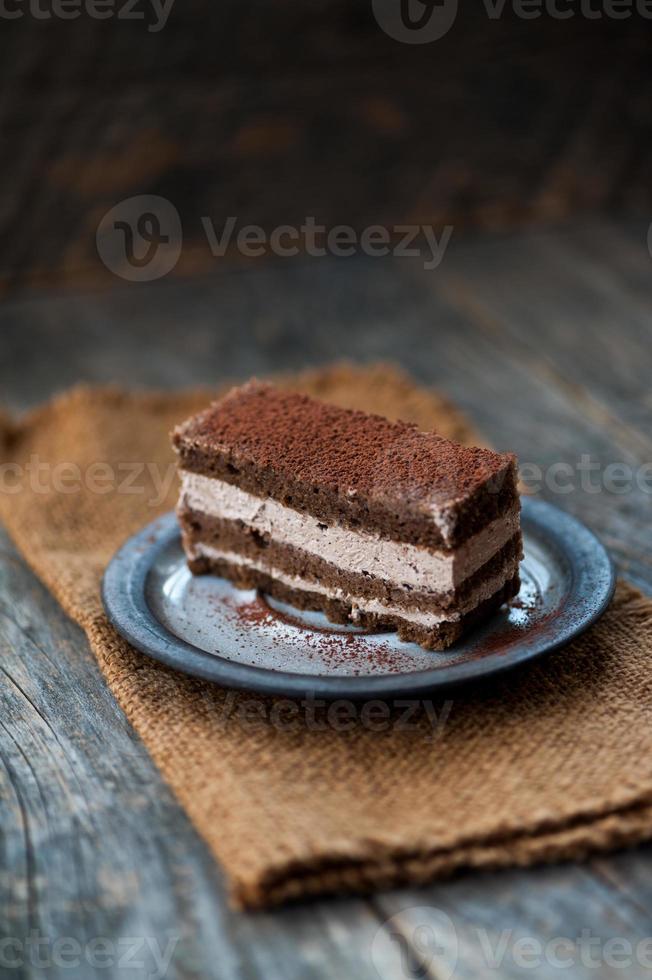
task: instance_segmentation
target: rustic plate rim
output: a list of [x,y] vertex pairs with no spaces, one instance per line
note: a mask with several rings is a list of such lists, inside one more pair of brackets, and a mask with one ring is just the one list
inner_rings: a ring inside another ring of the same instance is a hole
[[[571,587],[565,597],[571,613],[557,633],[547,631],[535,645],[517,644],[507,653],[497,650],[477,658],[425,670],[367,676],[304,674],[239,663],[200,649],[176,636],[156,618],[145,598],[147,576],[159,553],[167,547],[179,533],[176,515],[171,511],[156,519],[127,540],[118,550],[107,567],[102,580],[102,600],[108,619],[121,636],[142,653],[180,672],[214,682],[222,686],[278,696],[308,696],[332,699],[388,698],[443,690],[499,674],[536,659],[565,645],[597,621],[610,603],[616,584],[614,565],[605,547],[594,533],[576,518],[546,501],[523,497],[522,521],[566,558],[571,572]],[[591,556],[591,589],[589,594],[585,562],[587,554]]]

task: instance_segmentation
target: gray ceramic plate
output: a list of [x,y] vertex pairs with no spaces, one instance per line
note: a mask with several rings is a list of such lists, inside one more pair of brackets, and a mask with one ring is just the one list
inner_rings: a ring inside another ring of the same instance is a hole
[[212,576],[192,577],[186,566],[174,513],[165,515],[129,540],[117,553],[104,575],[103,598],[107,614],[118,631],[137,649],[171,667],[224,685],[272,694],[305,695],[328,698],[393,697],[439,689],[506,670],[567,643],[602,615],[613,593],[615,578],[611,560],[600,542],[584,525],[546,502],[524,498],[522,520],[526,555],[521,567],[522,587],[518,597],[489,621],[444,653],[428,652],[415,645],[399,641],[395,634],[332,625],[322,614],[302,612],[251,591],[236,590],[228,581]]

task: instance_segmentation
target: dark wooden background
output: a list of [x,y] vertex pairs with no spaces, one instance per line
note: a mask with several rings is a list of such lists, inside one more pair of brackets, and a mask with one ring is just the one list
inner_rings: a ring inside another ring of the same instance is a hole
[[[623,460],[635,468],[652,460],[650,190],[650,83],[647,22],[490,22],[482,13],[465,11],[447,38],[422,48],[398,45],[381,33],[362,0],[228,4],[177,0],[167,27],[158,35],[123,21],[43,23],[28,19],[1,23],[0,384],[5,407],[17,413],[77,381],[170,387],[317,364],[342,357],[396,360],[422,381],[438,386],[468,411],[492,442],[542,466],[588,454],[602,465]],[[0,967],[0,977],[146,978],[156,966],[142,944],[133,963],[104,968],[30,962],[27,940],[34,932],[50,942],[69,936],[82,944],[99,935],[128,948],[129,938],[175,944],[167,977],[282,980],[443,978],[437,967],[401,971],[372,959],[373,938],[393,914],[416,955],[411,908],[442,909],[454,923],[460,950],[457,978],[532,976],[512,956],[517,938],[598,937],[600,954],[609,938],[635,943],[652,933],[651,847],[571,865],[458,877],[452,881],[360,899],[326,899],[253,916],[226,907],[221,875],[114,703],[77,627],[69,623],[3,534],[0,542],[0,938],[19,941],[23,964]],[[230,213],[268,228],[312,215],[326,224],[454,223],[453,241],[439,270],[426,272],[419,260],[368,258],[212,259],[194,230],[203,213],[219,222]],[[177,206],[185,228],[183,256],[171,276],[152,283],[125,283],[103,268],[94,249],[97,223],[108,207],[133,194],[161,194]],[[609,545],[622,573],[652,595],[652,514],[649,495],[577,491],[552,500],[588,521]],[[543,964],[536,977],[644,977],[643,968],[590,967],[576,956],[571,971]],[[496,946],[507,929],[506,957],[498,971],[488,972],[479,930]]]
[[492,21],[481,4],[465,5],[449,34],[432,44],[404,45],[382,33],[372,14],[371,0],[316,0],[308,4],[262,0],[210,4],[204,0],[176,0],[164,30],[149,34],[146,23],[111,19],[0,21],[1,134],[0,285],[84,283],[111,286],[111,278],[97,258],[94,235],[102,215],[117,202],[134,194],[157,194],[169,199],[181,214],[185,241],[177,276],[212,272],[214,264],[205,245],[199,219],[206,214],[218,224],[229,215],[270,228],[282,223],[297,224],[308,214],[329,225],[411,222],[500,229],[533,221],[553,221],[598,208],[646,209],[650,201],[652,82],[649,69],[650,22],[634,16],[629,20],[521,20],[511,14]]

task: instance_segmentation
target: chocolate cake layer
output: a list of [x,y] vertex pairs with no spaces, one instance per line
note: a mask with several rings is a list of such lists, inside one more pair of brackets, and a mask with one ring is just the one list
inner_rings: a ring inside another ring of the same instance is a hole
[[517,531],[485,562],[459,585],[445,591],[424,591],[405,583],[388,580],[382,576],[382,570],[357,572],[332,564],[319,555],[284,543],[239,521],[221,519],[181,506],[178,513],[186,552],[191,558],[193,572],[210,571],[210,562],[201,557],[201,546],[237,554],[254,563],[263,563],[272,575],[274,570],[305,579],[307,589],[310,582],[347,591],[353,596],[380,600],[385,603],[405,608],[440,613],[466,605],[486,583],[512,579],[517,572],[522,553],[521,533]]
[[172,438],[184,470],[217,478],[263,498],[269,497],[293,509],[351,529],[364,528],[396,540],[432,548],[455,548],[491,521],[504,516],[518,502],[515,459],[512,455],[461,447],[433,433],[420,431],[413,425],[326,404],[258,382],[250,382],[176,429]]
[[326,597],[318,592],[310,591],[310,583],[297,587],[254,567],[230,561],[226,558],[205,557],[195,560],[196,571],[209,572],[232,580],[238,587],[246,589],[254,588],[300,609],[324,611],[330,620],[337,623],[353,622],[363,628],[396,630],[400,639],[410,642],[415,642],[427,649],[444,650],[457,640],[469,627],[485,618],[518,593],[520,583],[518,573],[505,583],[491,596],[458,619],[444,619],[439,622],[422,622],[407,618],[410,613],[398,609],[391,611],[371,611],[360,609],[349,599]]
[[347,529],[295,510],[269,498],[264,499],[223,481],[182,471],[180,507],[220,519],[234,521],[249,528],[267,540],[271,539],[317,555],[332,564],[363,574],[375,574],[418,590],[444,593],[453,590],[493,555],[519,528],[520,511],[516,506],[501,519],[491,522],[456,549],[426,549],[409,543],[393,541],[364,529]]

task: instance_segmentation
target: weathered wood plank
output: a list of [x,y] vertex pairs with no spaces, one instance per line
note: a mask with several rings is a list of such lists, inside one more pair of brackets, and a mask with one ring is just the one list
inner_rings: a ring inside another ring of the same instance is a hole
[[3,536],[3,555],[0,564],[0,634],[2,645],[2,784],[13,789],[14,803],[3,812],[3,935],[20,944],[10,950],[36,971],[31,959],[39,952],[29,945],[30,928],[44,939],[40,953],[49,963],[53,976],[102,976],[102,972],[81,961],[77,969],[57,961],[56,941],[67,937],[84,947],[95,937],[106,937],[121,947],[120,956],[140,943],[139,955],[152,967],[152,950],[146,946],[147,937],[166,948],[168,938],[178,963],[199,943],[202,962],[218,955],[225,945],[221,940],[219,923],[188,916],[189,897],[184,890],[184,877],[191,873],[199,905],[220,891],[216,874],[203,872],[210,866],[200,842],[186,832],[183,863],[179,859],[177,835],[184,835],[186,823],[107,690],[80,631],[63,616],[55,603],[16,557]]
[[[495,249],[470,248],[450,249],[437,284],[484,329],[502,333],[545,372],[554,376],[558,383],[570,386],[575,397],[583,400],[582,410],[593,413],[606,428],[623,422],[637,430],[642,445],[652,453],[652,441],[649,437],[649,363],[652,329],[650,288],[644,291],[643,273],[652,263],[644,234],[636,245],[631,241],[623,263],[623,240],[605,223],[600,230],[593,227],[594,252],[584,247],[578,232],[536,232],[506,239]],[[612,264],[620,253],[621,272]],[[623,280],[623,265],[627,266],[627,279]]]
[[[385,916],[402,924],[407,936],[417,947],[421,938],[436,977],[442,975],[442,965],[457,952],[455,977],[465,980],[494,975],[511,980],[528,974],[548,980],[559,977],[560,972],[576,978],[631,976],[645,975],[644,949],[636,950],[641,940],[651,935],[649,910],[638,906],[589,866],[562,865],[550,868],[468,876],[428,888],[381,895],[374,900]],[[617,940],[625,944],[625,956],[629,947],[629,972],[614,953]],[[628,867],[625,855],[611,860],[616,869]],[[650,854],[647,850],[645,863],[639,851],[636,860],[641,868],[649,867]]]

